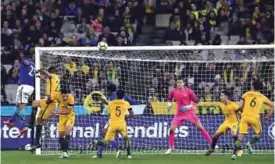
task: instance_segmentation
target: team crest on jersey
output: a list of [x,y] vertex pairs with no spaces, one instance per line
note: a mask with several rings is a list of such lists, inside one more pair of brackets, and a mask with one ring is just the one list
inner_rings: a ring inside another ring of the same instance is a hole
[[275,126],[274,128],[275,123],[273,123],[269,126],[268,133],[269,135],[274,141],[275,137]]

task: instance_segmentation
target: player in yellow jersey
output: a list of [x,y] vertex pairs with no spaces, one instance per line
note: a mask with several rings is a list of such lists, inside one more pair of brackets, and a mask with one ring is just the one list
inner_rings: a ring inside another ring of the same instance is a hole
[[229,92],[225,91],[222,91],[220,97],[221,101],[220,105],[222,112],[225,117],[225,119],[224,121],[219,127],[213,136],[212,139],[211,149],[207,151],[208,152],[204,155],[208,156],[215,151],[215,148],[218,141],[218,138],[222,135],[223,135],[229,130],[230,130],[232,138],[234,139],[234,143],[237,139],[237,134],[239,121],[238,120],[237,113],[239,109],[239,105],[229,100]]
[[58,131],[59,137],[59,141],[61,148],[61,149],[63,152],[61,156],[61,158],[68,158],[69,156],[67,151],[68,151],[69,146],[70,134],[73,128],[75,121],[74,105],[75,101],[74,102],[74,97],[69,91],[65,89],[61,89],[61,92],[57,92],[53,95],[51,100],[54,101],[55,99],[58,103],[60,109],[59,111],[53,110],[52,113],[53,115],[58,114],[59,116],[59,120],[57,129]]
[[40,146],[40,142],[42,127],[43,124],[48,118],[51,114],[52,111],[56,109],[57,105],[56,101],[52,102],[50,100],[53,95],[60,92],[60,79],[58,75],[55,73],[57,72],[55,68],[54,67],[50,67],[48,70],[48,71],[41,69],[36,71],[36,73],[39,73],[40,72],[43,77],[46,77],[46,98],[44,99],[38,100],[34,100],[32,104],[32,106],[36,111],[39,106],[41,109],[38,114],[38,116],[36,119],[36,126],[35,141],[35,145],[32,149],[32,152],[35,148],[39,148]]
[[252,152],[252,145],[258,141],[260,139],[262,130],[261,126],[260,113],[260,108],[261,110],[263,104],[265,104],[270,107],[269,113],[268,114],[265,118],[265,122],[267,122],[268,121],[270,117],[272,117],[274,110],[274,105],[267,97],[260,93],[260,91],[262,88],[262,82],[258,80],[254,80],[252,83],[252,90],[245,93],[242,97],[240,104],[242,112],[240,124],[239,128],[239,133],[237,141],[235,143],[234,149],[232,157],[232,161],[236,159],[236,153],[240,148],[241,143],[244,137],[244,136],[248,134],[248,128],[251,127],[255,133],[246,144],[246,147],[251,155]]
[[[126,151],[127,149],[127,155],[128,159],[132,158],[130,150],[130,143],[129,139],[127,135],[127,127],[125,118],[126,116],[127,111],[129,111],[130,115],[132,118],[134,114],[130,104],[127,101],[123,100],[124,95],[124,91],[122,90],[118,90],[116,94],[117,94],[117,99],[109,102],[108,106],[109,114],[109,126],[105,136],[103,140],[97,140],[93,142],[93,145],[97,146],[98,148],[103,146],[104,148],[111,140],[112,142],[115,138],[116,133],[120,133],[124,140]],[[99,149],[97,153],[93,158],[102,158],[102,153],[103,149]],[[117,154],[116,158],[119,158],[121,151],[118,151]]]

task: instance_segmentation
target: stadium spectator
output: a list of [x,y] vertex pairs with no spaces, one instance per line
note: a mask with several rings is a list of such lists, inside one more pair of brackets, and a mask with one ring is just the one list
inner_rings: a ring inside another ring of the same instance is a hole
[[[204,0],[193,0],[189,2],[181,0],[169,0],[157,1],[153,0],[137,1],[138,0],[123,2],[123,1],[93,0],[71,1],[54,0],[44,1],[32,1],[34,0],[18,1],[11,0],[1,4],[2,24],[1,36],[2,55],[1,57],[3,64],[11,64],[16,63],[19,56],[25,53],[33,53],[33,46],[95,46],[100,41],[104,40],[111,46],[115,46],[136,45],[139,38],[139,34],[143,33],[142,27],[153,28],[153,32],[148,33],[149,39],[154,38],[155,32],[159,30],[154,24],[155,15],[161,13],[171,14],[171,18],[167,20],[169,23],[164,34],[160,39],[163,41],[159,44],[164,44],[167,40],[172,41],[179,41],[185,45],[191,45],[198,44],[207,45],[211,44],[215,45],[226,44],[264,44],[274,43],[274,9],[272,0],[260,1],[246,1],[240,0],[236,1],[220,0],[216,1]],[[250,85],[244,82],[249,81],[255,73],[265,77],[270,77],[261,73],[261,69],[256,70],[248,66],[240,68],[233,69],[233,66],[226,68],[224,72],[212,73],[213,67],[209,70],[195,64],[178,71],[178,75],[182,74],[189,84],[194,84],[190,87],[198,88],[201,82],[207,82],[214,83],[214,86],[209,85],[213,94],[213,99],[217,98],[216,94],[222,87],[226,83],[228,87],[234,90],[236,85],[245,86],[242,90]],[[128,82],[128,77],[120,77],[117,64],[113,69],[108,66],[105,70],[98,61],[92,64],[75,61],[70,59],[64,63],[65,70],[64,77],[74,77],[80,71],[85,74],[85,79],[93,84],[100,84],[101,87],[108,79],[113,81],[115,75],[115,82],[119,79],[126,85]],[[233,60],[250,58],[268,58],[268,55],[259,54],[248,51],[241,51],[236,53],[228,52],[222,54],[198,52],[186,53],[179,52],[186,60],[202,58],[206,60],[214,60],[221,55],[221,59]],[[166,97],[166,90],[174,84],[173,77],[168,76],[174,73],[175,64],[169,68],[160,67],[156,77],[158,77],[158,88],[155,89],[160,98]],[[267,78],[264,82],[264,88],[265,92],[272,92],[272,82]],[[210,79],[208,76],[201,77],[201,72],[205,72],[212,75]],[[233,84],[236,78],[240,80],[242,84]],[[217,82],[217,74],[221,75],[221,80]],[[220,70],[217,65],[214,70]],[[128,72],[123,69],[121,71]]]
[[240,45],[245,45],[249,44],[246,39],[245,36],[240,36],[240,38],[238,42],[235,44]]
[[106,41],[108,44],[109,45],[113,46],[116,45],[116,40],[114,34],[110,33],[110,29],[108,26],[104,27],[103,33],[100,35],[98,40],[101,41],[107,40]]
[[81,24],[77,27],[77,32],[80,33],[88,33],[89,31],[90,30],[88,25],[87,24],[85,19],[84,18],[81,20]]
[[70,2],[65,11],[65,15],[68,16],[77,16],[78,13],[77,8],[74,2]]
[[64,66],[67,71],[69,71],[70,74],[74,74],[77,70],[77,66],[76,63],[69,58],[64,58]]
[[107,71],[106,69],[107,75],[107,79],[109,83],[112,83],[117,84],[117,77],[118,79],[117,74],[117,69],[112,61],[110,61],[107,66]]
[[11,84],[18,84],[19,76],[19,70],[20,62],[19,60],[15,60],[12,68],[9,70],[8,75],[8,83]]
[[234,81],[234,69],[232,65],[230,64],[226,64],[228,65],[224,68],[223,75],[223,79],[227,87],[227,88],[231,88],[232,85]]
[[212,41],[212,45],[221,45],[222,42],[221,37],[219,34],[217,34]]
[[7,83],[7,81],[8,77],[7,72],[4,66],[1,64],[1,103],[3,103],[7,102],[7,98],[5,90],[5,86]]

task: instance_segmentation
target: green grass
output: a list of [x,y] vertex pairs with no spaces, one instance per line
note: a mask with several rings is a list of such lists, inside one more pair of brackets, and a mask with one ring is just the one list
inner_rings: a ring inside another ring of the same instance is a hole
[[6,164],[17,164],[15,163],[22,164],[93,164],[91,163],[98,164],[274,164],[274,155],[244,155],[236,160],[232,161],[229,154],[223,155],[213,155],[209,157],[202,155],[168,155],[170,156],[162,155],[133,155],[133,159],[131,160],[126,159],[122,154],[121,159],[117,160],[115,159],[114,155],[106,155],[101,159],[93,159],[88,155],[80,155],[70,156],[70,159],[59,159],[58,156],[37,156],[25,151],[2,151],[1,154],[2,158],[1,159],[1,163]]

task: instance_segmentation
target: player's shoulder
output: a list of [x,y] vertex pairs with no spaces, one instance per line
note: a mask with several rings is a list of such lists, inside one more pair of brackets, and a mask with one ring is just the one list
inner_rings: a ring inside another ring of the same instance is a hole
[[61,98],[62,96],[61,92],[54,92],[52,96],[55,98]]
[[116,99],[111,101],[110,100],[109,104],[116,104],[125,105],[129,105],[131,104],[127,101],[122,99]]
[[237,102],[231,101],[230,102],[230,106],[234,108],[238,108],[239,106]]
[[57,79],[58,77],[58,75],[54,73],[51,73],[51,75],[53,79]]
[[248,91],[244,93],[242,97],[242,98],[246,98],[247,96],[252,94],[252,91]]
[[130,103],[128,101],[124,100],[121,101],[125,104],[125,105],[130,106]]
[[74,98],[73,94],[69,94],[69,98],[74,99]]

